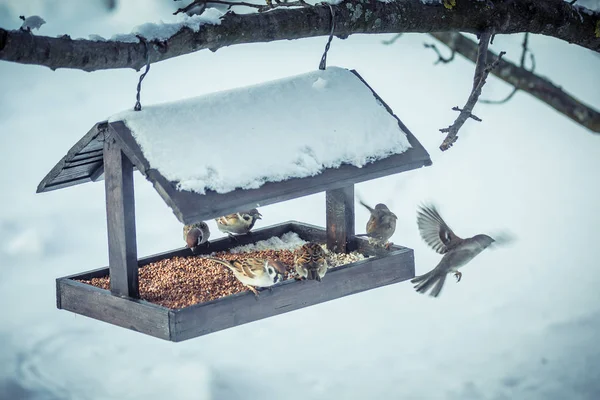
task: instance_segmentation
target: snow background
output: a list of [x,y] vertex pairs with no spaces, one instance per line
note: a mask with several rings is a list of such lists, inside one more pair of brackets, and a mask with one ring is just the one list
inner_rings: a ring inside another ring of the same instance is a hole
[[[131,70],[84,72],[0,63],[0,187],[0,304],[4,305],[0,333],[0,398],[45,400],[80,399],[352,399],[375,398],[430,399],[600,399],[600,272],[595,248],[600,217],[600,139],[522,92],[504,106],[477,105],[475,112],[484,123],[467,122],[456,145],[445,154],[437,149],[444,136],[437,129],[448,126],[457,115],[450,108],[464,103],[471,86],[473,65],[459,58],[447,66],[433,66],[436,56],[421,45],[434,41],[425,35],[404,35],[393,47],[378,44],[391,36],[355,35],[344,41],[334,38],[328,64],[357,69],[431,153],[434,166],[357,185],[355,191],[369,203],[384,202],[399,216],[394,242],[414,248],[418,274],[431,269],[440,259],[418,236],[415,220],[416,205],[425,200],[434,200],[450,226],[461,236],[507,229],[519,238],[512,246],[483,253],[463,270],[463,280],[457,285],[450,279],[439,299],[416,295],[408,281],[176,344],[167,342],[56,309],[54,278],[107,265],[103,183],[87,184],[36,196],[35,188],[48,171],[95,122],[134,105],[138,73]],[[153,65],[143,84],[142,105],[170,101],[316,70],[327,38],[228,47],[215,52],[203,51]],[[38,34],[110,37],[148,21],[158,21],[173,10],[169,1],[122,1],[113,14],[105,14],[98,1],[0,1],[0,27],[19,28],[19,14],[38,14],[47,21]],[[548,38],[534,36],[529,40],[537,60],[537,70],[594,107],[600,109],[600,58],[587,50]],[[180,224],[148,183],[136,173],[136,205],[139,255],[143,256],[182,246]],[[323,225],[326,219],[323,193],[259,209],[264,216],[257,227],[292,219]],[[508,51],[507,59],[519,60],[521,36],[497,36],[491,49]],[[512,89],[491,76],[484,90],[484,98],[502,98]],[[357,228],[364,227],[369,214],[357,204]],[[211,220],[212,235],[220,234]]]

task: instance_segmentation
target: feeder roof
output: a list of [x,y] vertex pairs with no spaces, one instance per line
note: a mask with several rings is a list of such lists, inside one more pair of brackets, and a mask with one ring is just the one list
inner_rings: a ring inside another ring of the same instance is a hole
[[116,137],[126,155],[154,186],[181,222],[187,223],[201,219],[208,219],[247,208],[252,208],[343,186],[432,164],[426,151],[390,109],[356,72],[330,66],[328,69],[252,86],[230,90],[174,102],[143,107],[140,112],[126,111],[94,126],[49,173],[39,185],[38,193],[99,179],[103,171],[103,141],[108,134]]

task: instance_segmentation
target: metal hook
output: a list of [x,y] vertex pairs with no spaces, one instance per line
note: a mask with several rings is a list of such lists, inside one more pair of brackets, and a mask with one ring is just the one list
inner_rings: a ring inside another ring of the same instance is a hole
[[139,40],[143,43],[145,47],[146,67],[144,73],[140,76],[137,87],[136,103],[134,107],[135,112],[136,111],[141,111],[140,95],[141,89],[141,84],[146,75],[150,69],[149,54],[148,44],[145,38],[141,36],[137,36]]
[[325,50],[322,56],[319,67],[320,70],[325,70],[326,68],[326,64],[327,52],[329,51],[332,40],[335,27],[335,12],[330,3],[323,3],[321,4],[326,4],[329,6],[331,15],[331,28],[329,36],[327,43],[325,47]]

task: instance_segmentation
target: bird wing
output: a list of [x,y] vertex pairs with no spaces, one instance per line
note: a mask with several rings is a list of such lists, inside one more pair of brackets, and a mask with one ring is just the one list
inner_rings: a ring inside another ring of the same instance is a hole
[[435,206],[431,205],[426,206],[421,206],[418,212],[417,219],[418,229],[423,240],[438,253],[443,254],[456,246],[462,239],[456,235],[448,225],[444,221],[441,217]]
[[238,214],[234,213],[234,214],[225,215],[218,218],[216,220],[217,223],[223,225],[230,225],[236,223],[239,219]]
[[256,277],[259,269],[263,269],[264,261],[256,259],[250,258],[251,259],[237,260],[233,261],[233,266],[240,271],[242,275],[246,276],[252,279]]
[[359,201],[359,203],[369,210],[370,213],[373,213],[374,209],[363,202],[361,201]]
[[373,214],[371,214],[366,226],[366,231],[369,235],[376,231],[377,225],[378,227],[378,218]]

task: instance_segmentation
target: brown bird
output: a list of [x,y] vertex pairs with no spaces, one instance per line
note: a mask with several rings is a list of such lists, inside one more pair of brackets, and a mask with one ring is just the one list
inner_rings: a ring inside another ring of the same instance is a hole
[[296,253],[294,262],[296,271],[301,278],[320,281],[325,275],[328,268],[325,251],[323,249],[318,243],[305,243]]
[[373,208],[372,208],[360,200],[361,205],[368,209],[371,215],[366,226],[366,234],[359,234],[355,236],[364,236],[369,237],[369,241],[379,245],[385,246],[387,249],[392,244],[387,242],[395,232],[396,226],[397,216],[392,212],[388,208],[385,204],[379,203]]
[[423,240],[437,252],[444,255],[438,265],[431,271],[423,275],[415,277],[411,280],[417,292],[424,293],[433,286],[430,295],[436,297],[441,293],[447,274],[453,272],[458,282],[462,279],[462,273],[457,269],[468,263],[476,256],[496,241],[488,235],[481,234],[465,239],[458,237],[441,217],[434,205],[420,206],[417,217],[417,222],[420,234]]
[[183,237],[188,247],[193,250],[198,246],[205,243],[208,245],[208,240],[210,236],[210,231],[208,226],[205,222],[201,221],[193,224],[183,226]]
[[234,235],[248,234],[258,219],[262,219],[262,216],[257,209],[252,209],[252,210],[235,213],[220,217],[215,220],[220,231],[228,234],[230,238],[235,238]]
[[228,261],[210,257],[205,258],[216,262],[229,268],[233,273],[235,277],[257,296],[260,294],[254,287],[269,287],[284,280],[285,266],[281,262],[266,259],[250,258]]

